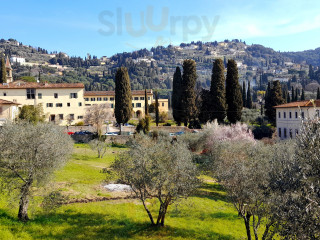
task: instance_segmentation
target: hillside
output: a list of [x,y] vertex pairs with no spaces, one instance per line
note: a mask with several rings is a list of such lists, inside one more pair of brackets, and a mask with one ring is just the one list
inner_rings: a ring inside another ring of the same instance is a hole
[[76,57],[69,57],[66,53],[49,52],[39,47],[33,47],[20,43],[14,39],[4,40],[0,40],[0,52],[4,53],[12,57],[19,57],[25,60],[25,63],[12,62],[14,73],[14,78],[17,79],[23,76],[33,76],[37,79],[53,82],[83,82],[88,90],[114,90],[114,74],[117,67],[124,66],[128,68],[133,89],[153,88],[166,89],[172,89],[172,77],[176,66],[181,66],[184,59],[194,59],[197,63],[198,80],[202,88],[208,88],[210,85],[212,62],[217,58],[223,58],[226,64],[227,59],[233,58],[237,61],[239,70],[240,80],[250,80],[253,86],[259,82],[262,74],[265,80],[279,79],[285,81],[291,79],[295,74],[300,78],[304,78],[308,73],[308,63],[316,66],[320,65],[320,48],[299,52],[278,52],[258,44],[250,45],[236,39],[231,41],[227,40],[223,42],[210,42],[206,43],[200,42],[183,43],[178,46],[174,46],[170,45],[166,47],[160,46],[149,50],[143,49],[137,51],[120,53],[114,55],[110,57],[103,57],[99,59],[97,57],[88,55],[86,58]]

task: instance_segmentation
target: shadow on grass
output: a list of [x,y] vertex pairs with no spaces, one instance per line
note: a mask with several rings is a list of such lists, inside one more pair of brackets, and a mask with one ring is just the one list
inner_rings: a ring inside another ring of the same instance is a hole
[[2,226],[7,228],[14,234],[23,231],[32,237],[32,239],[77,239],[81,240],[94,239],[135,239],[139,236],[148,239],[163,239],[179,238],[198,239],[202,240],[207,239],[222,239],[229,240],[234,239],[232,236],[219,234],[209,230],[204,231],[197,231],[190,229],[166,226],[161,228],[153,227],[147,222],[135,222],[125,216],[117,218],[113,216],[93,213],[94,214],[85,214],[72,211],[67,211],[64,213],[57,213],[37,216],[32,220],[26,223],[21,222],[5,213],[4,211],[0,210],[0,221]]
[[215,184],[203,183],[195,193],[194,196],[202,198],[209,198],[207,199],[218,201],[218,200],[222,201],[227,202],[229,203],[230,201],[225,193],[223,188],[221,185],[217,184]]

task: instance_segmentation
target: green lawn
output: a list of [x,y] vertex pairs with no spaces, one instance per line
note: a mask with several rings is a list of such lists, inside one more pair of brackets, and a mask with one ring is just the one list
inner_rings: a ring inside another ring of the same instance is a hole
[[[19,222],[16,217],[17,211],[17,202],[8,204],[4,196],[0,202],[0,239],[84,239],[215,239],[246,239],[244,224],[237,214],[232,205],[226,200],[224,190],[208,177],[204,177],[204,183],[192,197],[186,200],[184,199],[169,207],[165,227],[160,229],[150,227],[147,215],[139,201],[122,199],[97,202],[69,204],[61,207],[54,212],[50,213],[43,212],[38,205],[38,201],[30,206],[31,220],[26,223]],[[110,166],[117,152],[126,150],[119,148],[112,148],[103,159],[98,159],[95,154],[84,144],[76,144],[72,158],[65,167],[57,172],[54,181],[54,186],[73,199],[92,198],[103,196],[113,195],[101,187],[106,176],[100,171],[104,168]],[[155,215],[157,210],[157,205],[156,201],[150,201],[149,206]]]

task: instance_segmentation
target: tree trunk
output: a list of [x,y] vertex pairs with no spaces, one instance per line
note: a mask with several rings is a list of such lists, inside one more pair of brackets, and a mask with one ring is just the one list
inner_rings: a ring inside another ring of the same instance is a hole
[[151,222],[151,225],[155,225],[152,215],[146,205],[144,200],[142,200],[143,204],[144,207],[147,212],[148,215]]
[[255,240],[259,240],[258,233],[257,231],[259,226],[259,223],[256,224],[255,221],[256,220],[254,214],[253,217],[253,228],[255,239]]
[[31,181],[24,184],[21,189],[21,195],[19,205],[18,219],[22,221],[28,221],[29,219],[28,214],[29,196],[29,189],[32,183],[32,181]]
[[253,239],[251,237],[250,222],[250,219],[251,215],[247,213],[246,216],[243,216],[246,228],[246,231],[248,240],[249,240]]

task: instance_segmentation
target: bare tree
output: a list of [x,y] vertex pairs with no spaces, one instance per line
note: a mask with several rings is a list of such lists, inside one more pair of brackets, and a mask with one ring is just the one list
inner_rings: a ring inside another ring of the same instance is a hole
[[18,218],[23,221],[29,220],[28,213],[29,198],[32,196],[32,191],[33,187],[39,187],[48,182],[54,171],[61,167],[65,163],[68,156],[72,151],[73,143],[70,137],[64,133],[61,127],[46,123],[39,123],[36,125],[24,122],[14,124],[5,124],[0,130],[0,173],[3,186],[20,190],[20,197]]
[[[195,165],[192,161],[192,156],[185,143],[181,142],[171,142],[172,140],[160,134],[157,140],[151,140],[149,137],[138,135],[131,145],[130,150],[122,153],[117,157],[113,167],[122,183],[129,184],[137,197],[141,200],[146,211],[150,219],[152,225],[157,226],[164,226],[165,218],[167,212],[168,206],[181,197],[188,197],[198,185],[198,180],[197,178],[198,172]],[[146,201],[151,198],[158,198],[160,205],[159,212],[156,222],[150,211],[147,206]]]
[[85,123],[88,124],[93,125],[96,129],[97,132],[100,137],[102,133],[102,127],[104,123],[108,120],[112,119],[112,109],[111,109],[109,104],[96,104],[98,105],[93,105],[87,108],[86,113],[84,119]]

